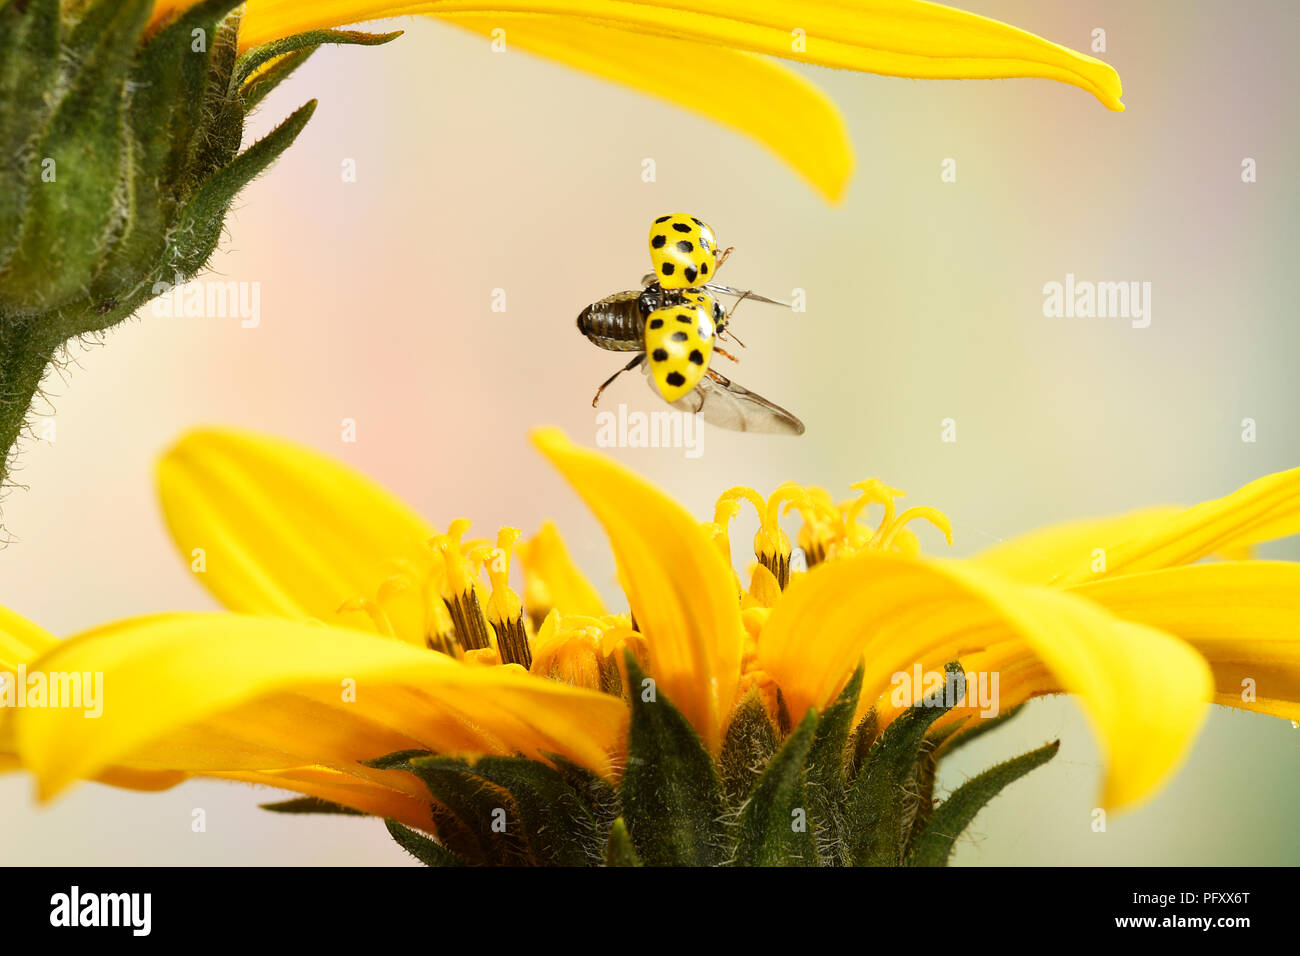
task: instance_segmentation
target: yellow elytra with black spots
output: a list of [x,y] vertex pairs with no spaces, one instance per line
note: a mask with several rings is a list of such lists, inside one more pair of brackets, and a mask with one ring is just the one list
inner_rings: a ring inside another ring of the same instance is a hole
[[685,396],[697,386],[707,370],[713,349],[715,330],[712,301],[702,294],[703,304],[680,304],[651,311],[646,320],[644,345],[651,377],[663,398],[671,403]]
[[685,289],[705,285],[716,270],[717,247],[713,232],[709,226],[695,217],[680,213],[655,218],[650,230],[649,245],[654,273],[661,287],[667,290]]

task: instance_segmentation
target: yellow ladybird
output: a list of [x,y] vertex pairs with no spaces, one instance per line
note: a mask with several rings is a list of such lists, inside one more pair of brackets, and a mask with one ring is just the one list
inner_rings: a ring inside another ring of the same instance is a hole
[[704,285],[717,269],[717,247],[713,232],[709,226],[700,220],[686,214],[677,213],[656,218],[652,224],[649,236],[650,253],[655,275],[661,287],[667,290],[685,289]]
[[715,325],[710,304],[678,305],[658,309],[650,313],[646,320],[644,344],[650,376],[664,399],[671,403],[691,392],[700,382],[708,368],[714,345]]

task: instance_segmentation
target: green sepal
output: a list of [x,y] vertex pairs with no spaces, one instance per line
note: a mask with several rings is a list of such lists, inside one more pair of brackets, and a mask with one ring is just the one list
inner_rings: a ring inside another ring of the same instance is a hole
[[752,689],[734,710],[724,738],[720,758],[721,781],[725,798],[732,805],[739,804],[751,790],[778,749],[776,730],[756,689]]
[[1022,712],[1025,704],[1021,703],[994,717],[965,722],[945,741],[937,742],[936,750],[941,749],[945,755],[952,753],[984,735],[1002,726]]
[[242,92],[245,108],[251,112],[269,94],[309,59],[319,47],[310,47],[284,56],[247,82],[242,88]]
[[820,717],[807,763],[806,784],[809,814],[814,826],[820,860],[825,864],[836,865],[843,862],[842,830],[847,779],[848,744],[858,704],[865,666],[860,662],[837,699]]
[[435,801],[457,820],[472,842],[474,858],[481,859],[489,865],[526,865],[534,862],[514,802],[506,791],[477,775],[467,761],[454,757],[434,756],[413,758],[410,762],[411,771],[422,780]]
[[228,165],[210,177],[199,189],[181,212],[177,228],[181,234],[190,237],[186,245],[173,250],[172,266],[181,274],[189,275],[203,267],[215,246],[224,222],[224,215],[237,194],[256,176],[267,169],[294,141],[314,112],[318,102],[312,99],[298,109],[270,133],[241,153]]
[[371,760],[360,761],[361,765],[374,769],[411,771],[410,763],[414,758],[435,756],[434,752],[426,749],[417,748],[397,751]]
[[607,831],[621,812],[618,794],[614,786],[593,772],[568,760],[561,755],[543,752],[543,756],[548,760],[570,789],[582,802],[587,811],[595,821],[599,832]]
[[[18,223],[29,190],[30,160],[35,149],[29,145],[47,125],[49,114],[57,101],[53,91],[58,79],[58,58],[60,34],[60,6],[58,0],[30,0],[25,6],[12,0],[0,6],[0,164],[0,183],[0,224]],[[17,230],[0,229],[0,267],[20,237]]]
[[860,771],[851,786],[846,806],[845,841],[849,861],[855,866],[896,866],[901,864],[911,822],[905,806],[909,796],[909,780],[913,777],[926,733],[932,723],[950,709],[945,700],[948,684],[955,684],[953,699],[964,697],[964,671],[955,663],[946,667],[946,685],[934,695],[900,713],[873,744]]
[[393,839],[400,847],[426,866],[451,867],[466,866],[465,862],[445,847],[417,831],[389,818],[385,820],[385,825]]
[[631,699],[631,712],[628,739],[628,761],[619,790],[624,819],[637,855],[647,866],[716,865],[724,861],[726,840],[721,823],[724,807],[721,786],[713,760],[689,722],[658,689],[648,701],[644,675],[632,653],[625,656]]
[[908,866],[945,866],[950,858],[956,840],[979,812],[1006,786],[1052,759],[1059,750],[1059,740],[990,768],[961,786],[939,805],[913,838],[905,859]]
[[810,710],[769,763],[745,801],[739,820],[739,835],[734,861],[739,866],[817,866],[819,861],[813,823],[810,819],[805,783],[805,770],[819,721],[815,710]]
[[621,817],[615,819],[610,829],[605,854],[605,865],[611,867],[638,867],[643,865],[636,853],[626,825]]
[[329,814],[363,816],[369,816],[363,811],[311,796],[304,796],[282,801],[261,804],[259,808],[277,813],[307,814]]
[[240,88],[261,66],[279,57],[305,50],[313,50],[324,44],[376,46],[390,42],[403,34],[401,30],[380,34],[346,30],[322,29],[302,33],[272,41],[253,48],[241,55],[235,65],[232,82]]
[[599,830],[595,818],[558,772],[545,764],[527,759],[489,756],[477,759],[469,768],[469,772],[506,792],[513,802],[523,832],[535,861],[540,865],[567,866],[583,866],[600,862],[604,856],[603,831]]

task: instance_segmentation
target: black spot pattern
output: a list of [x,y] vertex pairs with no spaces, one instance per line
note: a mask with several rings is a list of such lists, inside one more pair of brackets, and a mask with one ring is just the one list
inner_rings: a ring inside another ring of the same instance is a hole
[[652,354],[653,361],[662,362],[668,360],[668,352],[662,348],[657,348]]
[[704,359],[702,354],[697,348],[696,350],[692,350],[689,356],[689,360],[696,365],[704,365]]
[[684,223],[673,223],[673,229],[679,232],[688,233],[692,231],[692,227],[688,224]]
[[688,333],[684,331],[678,331],[672,334],[672,341],[683,342],[688,341],[689,337]]
[[683,253],[689,253],[693,251],[694,247],[693,243],[688,240],[682,240],[677,242],[676,246],[677,250]]
[[680,372],[673,371],[666,376],[666,380],[668,384],[674,387],[680,387],[684,385],[686,380]]
[[693,320],[688,314],[680,313],[676,315],[676,321],[682,323],[691,324]]
[[661,271],[664,276],[671,276],[675,271],[675,266],[671,263],[663,263],[661,266]]
[[688,267],[684,270],[684,274],[687,281],[692,283],[696,280],[698,273],[694,267]]
[[707,262],[705,262],[700,264],[700,275],[708,275],[709,269]]
[[656,249],[662,248],[666,243],[667,239],[665,235],[661,234],[654,236],[651,242],[652,247]]
[[702,221],[695,217],[691,217],[691,221],[695,223],[697,226],[704,227]]
[[667,215],[658,218],[653,221],[657,224],[660,224],[668,221],[672,217]]
[[649,328],[653,329],[657,329],[661,328],[664,324],[662,318],[656,318],[651,320],[649,324]]

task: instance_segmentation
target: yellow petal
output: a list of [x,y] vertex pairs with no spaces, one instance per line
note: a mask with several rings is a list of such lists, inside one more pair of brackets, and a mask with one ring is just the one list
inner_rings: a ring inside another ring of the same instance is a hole
[[730,570],[697,521],[670,498],[611,459],[573,444],[558,429],[534,431],[534,442],[581,496],[604,527],[610,541],[639,631],[645,636],[651,674],[664,694],[681,710],[713,752],[720,752],[723,721],[733,702],[739,675],[743,630]]
[[395,791],[377,783],[321,767],[305,767],[269,772],[245,771],[207,774],[215,778],[280,788],[352,808],[379,817],[395,819],[408,826],[430,832],[434,831],[429,798]]
[[93,720],[70,708],[29,708],[18,711],[13,724],[18,754],[37,777],[44,797],[111,765],[190,771],[275,770],[315,764],[369,778],[399,789],[392,772],[366,770],[357,763],[414,746],[447,753],[555,753],[609,776],[621,745],[627,710],[620,700],[500,668],[471,669],[445,656],[378,636],[342,628],[228,614],[187,614],[150,617],[115,623],[68,640],[40,659],[44,670],[104,673],[103,714]]
[[1152,528],[1184,510],[1178,506],[1156,506],[1126,513],[1098,518],[1077,520],[1049,526],[1000,542],[971,559],[985,568],[1027,583],[1046,584],[1061,573],[1092,562],[1097,549],[1105,549]]
[[10,672],[32,660],[41,653],[57,644],[58,639],[34,623],[12,611],[0,606],[0,672]]
[[866,659],[863,700],[869,702],[888,688],[897,673],[908,673],[914,661],[948,660],[975,653],[1010,637],[1022,640],[1047,667],[1060,687],[1078,696],[1096,734],[1108,767],[1102,805],[1128,807],[1149,795],[1181,763],[1203,719],[1212,681],[1205,660],[1187,645],[1155,629],[1123,621],[1072,595],[1019,585],[967,563],[910,559],[890,554],[868,553],[818,567],[793,581],[769,619],[759,642],[759,666],[779,683],[793,719],[832,700],[859,659]]
[[1254,561],[1195,565],[1105,579],[1076,587],[1070,592],[1105,607],[1115,616],[1160,629],[1187,641],[1209,661],[1215,680],[1214,702],[1300,721],[1300,564],[1281,562]]
[[157,470],[164,517],[184,560],[204,570],[196,576],[228,609],[293,617],[331,619],[342,601],[374,595],[399,561],[426,567],[432,558],[426,544],[434,529],[386,490],[344,465],[318,453],[288,442],[244,431],[211,429],[190,432],[162,457]]
[[551,609],[558,609],[567,615],[573,614],[594,617],[604,617],[607,612],[599,595],[583,573],[573,562],[563,539],[553,522],[545,521],[538,533],[519,550],[525,576],[525,601],[529,614],[537,619],[544,619]]
[[1122,109],[1119,77],[1110,66],[1014,27],[964,11],[918,0],[857,0],[851,5],[835,0],[569,0],[447,0],[406,4],[329,0],[305,4],[297,0],[251,0],[241,30],[241,44],[254,45],[301,30],[402,14],[515,14],[540,13],[656,35],[706,43],[833,67],[894,76],[937,79],[1035,77],[1059,80],[1090,92],[1110,109]]
[[1264,476],[1228,495],[1193,506],[1141,530],[1105,550],[1105,572],[1094,572],[1090,561],[1079,562],[1054,576],[1050,583],[1059,587],[1082,583],[1102,577],[1190,564],[1207,556],[1300,533],[1300,468]]
[[[854,164],[852,146],[842,117],[832,101],[813,83],[781,64],[751,53],[684,39],[631,32],[572,17],[507,14],[497,12],[442,14],[437,18],[484,35],[503,28],[510,45],[671,102],[745,134],[775,153],[832,203],[842,198]],[[676,69],[680,63],[691,63],[691,69]]]

